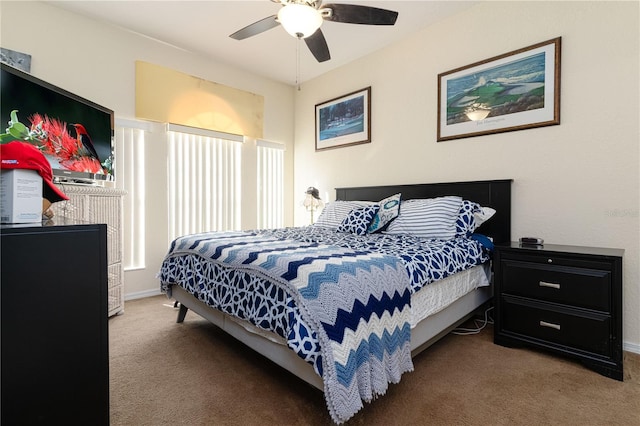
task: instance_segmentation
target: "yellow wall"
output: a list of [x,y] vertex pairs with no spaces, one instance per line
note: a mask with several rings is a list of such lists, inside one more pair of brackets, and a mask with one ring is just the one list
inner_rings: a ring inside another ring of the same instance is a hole
[[136,61],[136,118],[164,123],[170,123],[245,136],[258,139],[263,139],[264,97],[259,95],[179,72],[163,66],[142,61]]

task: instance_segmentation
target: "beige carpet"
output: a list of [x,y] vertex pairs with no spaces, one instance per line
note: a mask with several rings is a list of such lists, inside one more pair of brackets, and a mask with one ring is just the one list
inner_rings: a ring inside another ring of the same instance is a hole
[[[111,425],[329,425],[331,421],[321,393],[263,358],[190,311],[183,324],[175,324],[177,312],[165,295],[126,302],[124,315],[114,317],[109,320],[110,345]],[[590,371],[575,362],[531,350],[505,348],[493,344],[491,327],[472,337],[449,335],[414,359],[415,371],[405,375],[399,384],[391,385],[386,395],[366,405],[348,424],[354,425],[640,425],[640,356],[626,353],[625,382],[619,382]]]

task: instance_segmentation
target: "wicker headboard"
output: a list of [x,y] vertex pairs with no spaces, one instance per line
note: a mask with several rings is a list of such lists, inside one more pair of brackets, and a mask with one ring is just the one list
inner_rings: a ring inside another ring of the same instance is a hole
[[476,232],[492,237],[495,243],[503,243],[511,241],[511,179],[499,180],[441,183],[377,186],[342,188],[336,188],[336,200],[351,200],[378,201],[400,192],[403,200],[421,198],[430,198],[451,195],[457,195],[465,199],[476,202],[483,206],[490,207],[496,210],[496,214],[479,228]]

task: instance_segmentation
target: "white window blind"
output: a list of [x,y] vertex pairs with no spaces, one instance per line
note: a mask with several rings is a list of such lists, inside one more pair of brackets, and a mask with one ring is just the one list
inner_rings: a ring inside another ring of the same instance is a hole
[[124,219],[123,227],[124,231],[123,260],[124,269],[128,270],[145,268],[145,149],[145,133],[150,131],[150,124],[131,120],[117,119],[115,133],[116,151],[116,183],[118,187],[127,191],[123,201]]
[[278,228],[283,227],[284,221],[284,145],[282,144],[261,140],[257,140],[257,192],[258,196],[257,205],[257,222],[259,228]]
[[168,146],[168,205],[169,241],[181,235],[210,231],[236,230],[240,228],[241,220],[241,148],[242,136],[235,135],[170,124],[167,126]]

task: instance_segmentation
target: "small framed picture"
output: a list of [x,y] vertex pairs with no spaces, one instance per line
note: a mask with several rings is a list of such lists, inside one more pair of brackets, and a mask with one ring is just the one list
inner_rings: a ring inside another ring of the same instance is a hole
[[10,49],[0,48],[0,61],[25,72],[30,73],[31,61],[31,55],[11,50]]
[[318,151],[371,142],[371,87],[362,89],[322,103],[315,106],[315,129],[316,151]]

